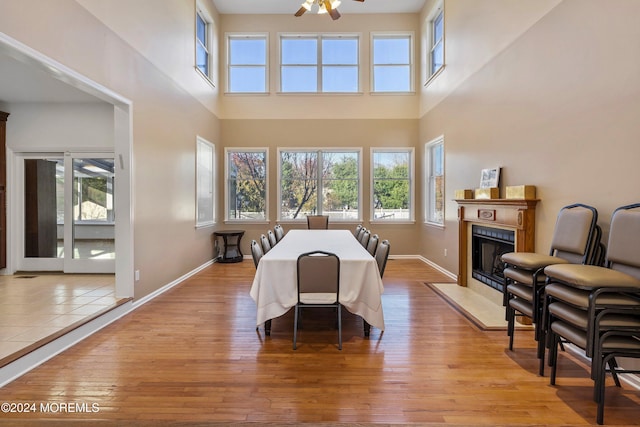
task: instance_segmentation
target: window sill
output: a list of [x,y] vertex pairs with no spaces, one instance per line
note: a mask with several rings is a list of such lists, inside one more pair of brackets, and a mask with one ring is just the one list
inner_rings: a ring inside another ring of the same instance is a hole
[[271,92],[224,92],[225,97],[226,96],[269,96]]
[[361,96],[365,94],[362,92],[276,92],[276,95],[281,96],[279,95],[286,96]]
[[445,68],[445,67],[444,63],[435,73],[430,76],[424,84],[424,87],[426,87],[442,73]]
[[270,224],[270,220],[239,220],[235,219],[231,220],[228,219],[224,221],[224,224],[257,224],[261,225],[266,224]]
[[432,222],[426,221],[425,220],[424,225],[433,228],[445,230],[445,225],[443,224]]
[[371,219],[370,222],[372,224],[380,224],[401,225],[413,225],[417,222],[414,220],[393,220],[375,219]]
[[370,94],[372,96],[412,96],[417,95],[415,91],[398,92],[388,91],[389,92],[381,91],[377,92],[371,91]]

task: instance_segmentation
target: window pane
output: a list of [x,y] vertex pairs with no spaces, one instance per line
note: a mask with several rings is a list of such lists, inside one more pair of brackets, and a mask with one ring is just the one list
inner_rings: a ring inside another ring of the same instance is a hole
[[200,15],[201,14],[197,14],[197,20],[196,31],[197,39],[205,46],[207,45],[206,28],[207,27],[206,23]]
[[337,219],[357,219],[359,216],[359,176],[358,153],[329,153],[323,154],[323,163],[325,170],[325,178],[323,181],[323,195],[324,195],[322,207],[323,213]]
[[437,71],[443,66],[444,60],[443,56],[444,54],[443,43],[441,42],[435,46],[431,54],[431,62],[432,66],[431,70],[431,74],[433,74]]
[[373,159],[374,174],[372,207],[374,214],[374,218],[379,219],[401,220],[410,219],[410,172],[409,168],[410,160],[410,152],[374,152]]
[[410,66],[374,66],[374,91],[379,92],[405,92],[411,90],[410,75]]
[[228,154],[227,164],[228,172],[228,219],[238,219],[261,220],[266,218],[266,152],[253,152],[231,151]]
[[230,65],[266,65],[266,40],[262,38],[249,38],[245,39],[231,38],[229,42],[229,61]]
[[317,64],[317,39],[295,39],[283,38],[281,41],[281,46],[282,64],[305,64],[303,65]]
[[291,219],[302,218],[307,214],[315,214],[317,213],[318,159],[316,152],[281,152],[281,219]]
[[213,185],[214,173],[213,169],[214,165],[213,161],[214,149],[212,145],[198,139],[197,146],[197,174],[197,210],[196,225],[202,225],[214,222],[214,208]]
[[229,79],[229,90],[232,92],[266,92],[266,86],[265,67],[231,67],[229,71],[230,72]]
[[433,30],[434,42],[437,42],[441,40],[443,36],[443,14],[441,11],[440,14],[434,19],[433,24]]
[[327,64],[348,65],[358,65],[358,39],[322,39],[322,62],[325,66]]
[[378,37],[373,40],[374,45],[373,50],[374,60],[374,64],[410,64],[410,41],[409,37],[383,38],[378,38]]
[[324,92],[358,92],[358,71],[357,67],[345,67],[333,66],[331,67],[323,67],[322,87]]
[[317,68],[314,66],[283,66],[281,71],[282,75],[281,90],[284,92],[317,92]]
[[206,75],[208,75],[208,53],[203,46],[198,43],[196,47],[196,67]]

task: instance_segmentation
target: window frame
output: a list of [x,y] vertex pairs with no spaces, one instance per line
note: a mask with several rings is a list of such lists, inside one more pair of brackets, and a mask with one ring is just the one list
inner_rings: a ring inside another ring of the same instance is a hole
[[[426,53],[426,85],[438,75],[439,75],[445,66],[445,59],[446,55],[445,48],[445,17],[444,2],[440,0],[434,7],[428,15],[426,21],[427,34]],[[438,68],[434,70],[434,63],[433,56],[435,48],[440,45],[442,46],[442,64]],[[435,22],[442,16],[442,37],[438,40],[435,39]]]
[[[225,94],[237,95],[256,94],[269,94],[270,90],[269,85],[269,33],[267,32],[225,32],[226,66],[226,90]],[[244,64],[231,65],[231,41],[235,39],[250,39],[263,40],[265,45],[265,50],[264,65]],[[264,91],[231,91],[231,71],[232,67],[260,68],[264,68]]]
[[[196,140],[196,165],[195,172],[196,185],[195,228],[201,228],[208,227],[216,224],[216,196],[215,192],[216,176],[216,153],[215,144],[197,135]],[[201,221],[199,217],[201,204],[201,182],[206,181],[209,188],[211,211],[211,217]],[[209,174],[203,178],[201,164],[201,147],[205,146],[211,151]]]
[[[444,227],[445,223],[446,204],[444,198],[444,194],[446,186],[445,159],[445,153],[444,136],[442,135],[424,144],[425,146],[425,183],[424,196],[425,206],[424,223],[440,227]],[[438,176],[442,176],[442,196],[441,221],[431,217],[432,208],[436,212],[435,206],[437,202],[432,193],[432,183]],[[441,147],[442,151],[441,162],[443,163],[439,166],[443,174],[435,176],[433,172],[436,168],[434,164],[435,160],[434,151],[436,147]]]
[[[327,148],[311,147],[300,148],[294,147],[278,147],[277,152],[278,159],[277,162],[277,180],[278,184],[277,195],[278,206],[277,221],[281,223],[302,223],[306,221],[305,217],[293,219],[287,218],[283,220],[282,211],[282,152],[302,152],[317,153],[320,159],[323,153],[357,153],[358,161],[358,210],[356,219],[342,219],[331,218],[332,222],[348,223],[353,222],[362,222],[363,214],[363,149],[360,147],[331,147]],[[318,176],[323,167],[319,167],[316,178],[319,182],[317,187],[318,194],[323,190],[322,176]],[[322,214],[323,198],[317,197],[316,208],[317,214]]]
[[[194,67],[201,76],[206,79],[209,83],[215,87],[213,70],[214,72],[212,51],[213,37],[213,21],[210,15],[198,2],[196,5],[195,24],[194,33]],[[206,62],[207,72],[203,71],[199,66],[197,62],[199,45],[203,47],[206,54]],[[204,45],[201,41],[198,35],[198,20],[201,19],[205,26],[205,36]]]
[[[278,33],[278,61],[279,65],[278,72],[278,93],[283,94],[338,94],[345,95],[361,93],[362,82],[361,33],[341,33]],[[316,62],[314,65],[308,64],[283,64],[283,54],[282,43],[284,39],[315,39],[317,43],[316,58]],[[336,39],[355,40],[357,43],[356,64],[323,64],[323,49],[322,42],[326,39]],[[315,67],[316,71],[316,91],[283,91],[283,69],[285,66],[292,67],[296,66]],[[355,91],[324,91],[323,83],[323,67],[337,67],[339,66],[355,67],[357,80]]]
[[[373,94],[408,94],[415,92],[415,58],[414,54],[415,38],[414,32],[410,31],[406,31],[402,32],[372,32],[370,36],[370,92]],[[409,38],[409,63],[405,64],[396,63],[392,64],[375,64],[375,39],[399,39],[401,38]],[[375,68],[380,65],[389,66],[387,67],[409,66],[409,89],[406,91],[375,91]]]
[[[224,219],[225,223],[253,223],[258,224],[269,223],[269,151],[268,147],[225,147],[225,156],[224,165],[225,169],[224,182],[224,197],[225,201],[224,210],[225,208]],[[231,218],[229,216],[230,209],[229,190],[229,183],[230,179],[229,175],[230,171],[229,164],[229,154],[234,152],[241,153],[264,153],[265,171],[265,178],[264,176],[265,186],[264,219],[253,219]]]
[[[372,147],[370,154],[370,223],[402,224],[411,224],[415,223],[415,147],[399,147],[395,148],[383,147]],[[374,156],[377,153],[399,153],[404,152],[409,153],[409,174],[408,178],[409,184],[409,218],[397,219],[398,220],[379,218],[375,218],[375,184],[374,173],[375,169]]]

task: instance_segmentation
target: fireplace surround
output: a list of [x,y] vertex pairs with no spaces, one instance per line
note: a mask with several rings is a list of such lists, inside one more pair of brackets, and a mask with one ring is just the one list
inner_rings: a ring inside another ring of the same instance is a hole
[[[483,233],[488,234],[490,239],[496,240],[495,236],[503,237],[510,234],[512,239],[513,251],[520,252],[535,252],[535,209],[539,200],[535,199],[457,199],[458,207],[459,242],[459,265],[457,283],[461,286],[467,286],[473,279],[502,292],[501,281],[494,279],[491,283],[474,277],[473,248],[473,230],[474,226]],[[475,267],[484,267],[491,268],[487,264],[479,266],[476,261]],[[497,250],[507,250],[502,245]],[[475,250],[482,251],[482,244]],[[485,246],[485,251],[492,251],[492,249]]]

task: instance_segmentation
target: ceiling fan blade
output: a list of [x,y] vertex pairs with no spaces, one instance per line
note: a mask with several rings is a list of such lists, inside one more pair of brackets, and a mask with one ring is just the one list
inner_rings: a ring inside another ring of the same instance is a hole
[[353,1],[363,2],[366,0],[355,0]]
[[302,7],[293,15],[297,17],[304,15],[303,14],[308,10],[306,8]]
[[332,10],[328,10],[329,15],[331,16],[332,20],[336,20],[340,18],[341,15],[337,9],[330,9]]

